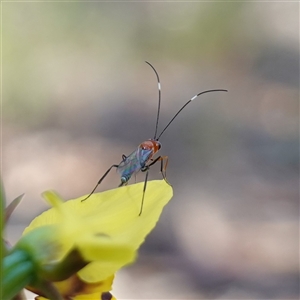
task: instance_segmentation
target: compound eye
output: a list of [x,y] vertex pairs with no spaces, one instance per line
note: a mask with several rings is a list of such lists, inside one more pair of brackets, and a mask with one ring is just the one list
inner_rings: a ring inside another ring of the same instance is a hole
[[158,148],[158,150],[161,149],[161,143],[159,142],[157,142]]
[[149,148],[149,147],[146,142],[145,142],[141,144],[140,147],[142,150],[148,150]]

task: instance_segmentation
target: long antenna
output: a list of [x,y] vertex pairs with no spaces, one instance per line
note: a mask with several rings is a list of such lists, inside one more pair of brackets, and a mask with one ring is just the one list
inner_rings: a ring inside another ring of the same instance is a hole
[[212,92],[216,92],[220,91],[224,92],[228,92],[228,90],[222,89],[214,89],[212,90],[207,90],[199,93],[191,98],[188,102],[184,104],[181,108],[174,116],[170,121],[165,127],[160,134],[156,139],[158,141],[159,139],[169,126],[174,120],[183,109],[191,102],[199,96],[206,93]]
[[161,86],[159,76],[156,70],[155,69],[149,62],[145,61],[153,70],[155,73],[157,78],[158,90],[159,95],[158,96],[158,109],[156,123],[154,138],[152,139],[156,140],[156,138],[158,127],[160,111],[161,99]]

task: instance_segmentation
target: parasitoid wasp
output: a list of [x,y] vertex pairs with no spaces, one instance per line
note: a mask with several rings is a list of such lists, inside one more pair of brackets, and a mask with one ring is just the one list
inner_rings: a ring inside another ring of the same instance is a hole
[[160,150],[161,146],[159,140],[163,134],[170,125],[182,110],[191,102],[201,95],[212,92],[228,92],[224,89],[218,89],[206,90],[197,94],[184,104],[164,128],[159,135],[157,135],[160,111],[161,101],[161,88],[160,79],[158,74],[155,68],[150,63],[146,61],[146,62],[153,70],[157,78],[158,90],[158,108],[155,129],[154,137],[141,143],[132,153],[127,156],[123,154],[122,157],[122,161],[118,164],[114,164],[105,172],[89,195],[81,201],[87,200],[94,192],[111,170],[112,168],[116,168],[117,172],[120,174],[120,178],[121,182],[118,187],[120,187],[128,184],[128,182],[132,176],[140,171],[142,172],[146,172],[143,189],[143,192],[139,216],[142,214],[143,207],[146,189],[147,185],[148,175],[150,167],[159,161],[161,162],[160,171],[162,175],[164,180],[169,184],[166,177],[166,170],[168,163],[168,156],[160,156],[153,158],[154,155]]

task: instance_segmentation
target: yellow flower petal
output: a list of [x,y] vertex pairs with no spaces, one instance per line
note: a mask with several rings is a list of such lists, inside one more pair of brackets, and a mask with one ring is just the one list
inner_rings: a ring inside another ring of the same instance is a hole
[[[111,276],[104,281],[93,283],[89,283],[83,282],[76,274],[67,280],[53,283],[55,288],[60,291],[60,295],[68,299],[81,300],[93,300],[93,299],[97,300],[102,299],[101,296],[102,294],[104,299],[109,299],[109,292],[112,288],[112,284],[113,282],[114,276]],[[33,288],[29,288],[30,291],[37,294],[41,294],[43,293]],[[43,296],[39,296],[35,298],[38,300],[49,300]],[[112,295],[112,299],[116,300]]]
[[[107,294],[101,294],[99,297],[99,293],[94,293],[96,294],[80,295],[79,295],[68,299],[81,300],[113,300],[117,300],[114,296],[110,295],[108,299],[108,297]],[[34,299],[36,300],[48,300],[48,299],[41,296],[39,296]]]
[[81,295],[76,296],[72,299],[77,300],[109,300],[116,300],[116,298],[109,293],[102,293],[99,297],[99,293],[93,293],[95,294]]
[[172,197],[172,188],[162,180],[148,182],[144,202],[144,207],[141,216],[138,216],[141,204],[143,188],[144,183],[140,183],[119,188],[100,193],[94,194],[84,202],[80,202],[85,196],[72,200],[63,203],[55,193],[49,191],[43,194],[54,207],[45,212],[32,221],[32,223],[25,229],[24,234],[26,234],[32,230],[43,225],[56,224],[61,230],[60,236],[63,249],[67,249],[71,246],[78,249],[84,259],[91,262],[85,267],[78,272],[78,276],[83,280],[87,282],[99,282],[106,279],[117,271],[121,267],[131,262],[135,256],[135,252],[144,240],[146,236],[153,228],[158,220],[163,208]]

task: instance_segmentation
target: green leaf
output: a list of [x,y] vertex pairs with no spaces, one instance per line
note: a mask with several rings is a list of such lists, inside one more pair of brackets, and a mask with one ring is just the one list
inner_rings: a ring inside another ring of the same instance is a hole
[[1,299],[10,299],[17,295],[21,290],[33,280],[33,275],[34,267],[33,263],[29,258],[26,252],[21,250],[17,249],[7,255],[3,260],[3,276],[1,284],[2,286],[2,290]]
[[20,203],[22,199],[24,196],[24,194],[21,195],[16,198],[5,208],[4,223],[6,224],[9,219],[11,215],[15,209]]

